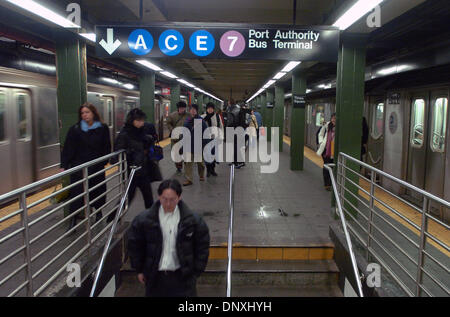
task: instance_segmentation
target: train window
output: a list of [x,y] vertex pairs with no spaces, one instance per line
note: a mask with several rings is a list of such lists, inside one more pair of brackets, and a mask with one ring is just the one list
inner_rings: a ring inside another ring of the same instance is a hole
[[0,92],[0,142],[6,141],[5,140],[6,137],[5,132],[5,126],[6,106],[6,97],[4,93],[2,92]]
[[435,102],[433,110],[432,132],[431,139],[431,148],[433,152],[444,152],[445,146],[445,139],[447,118],[448,98],[438,98]]
[[416,99],[413,104],[412,111],[411,138],[410,142],[411,146],[419,148],[423,147],[424,124],[425,103],[425,99]]
[[30,137],[30,133],[29,128],[27,111],[26,96],[23,94],[18,94],[16,97],[17,112],[18,132],[18,139],[25,139]]
[[311,124],[312,122],[312,107],[311,105],[307,105],[307,114],[306,121],[307,119],[307,124]]
[[372,122],[372,129],[371,134],[373,139],[377,139],[381,137],[383,135],[384,115],[384,103],[380,103],[375,106],[377,107],[373,107]]

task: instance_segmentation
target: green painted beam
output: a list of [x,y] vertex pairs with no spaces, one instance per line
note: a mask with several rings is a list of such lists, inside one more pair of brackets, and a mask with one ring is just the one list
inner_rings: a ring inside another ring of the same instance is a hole
[[146,113],[148,122],[155,124],[155,107],[154,103],[155,97],[155,73],[152,71],[142,73],[139,79],[140,87],[140,97],[141,109]]
[[176,83],[172,83],[171,87],[170,96],[171,103],[170,108],[170,112],[172,112],[177,111],[176,105],[180,100],[180,96],[181,88],[179,83],[177,81]]
[[[292,108],[291,116],[290,121],[291,140],[290,153],[290,169],[294,171],[295,170],[304,170],[304,151],[305,129],[305,108]],[[301,71],[295,71],[292,75],[292,96],[291,103],[293,106],[294,102],[293,101],[294,95],[306,95],[306,74]]]
[[284,122],[284,88],[281,86],[276,84],[275,87],[274,113],[274,126],[279,128],[279,153],[283,152],[283,148]]
[[262,97],[263,104],[265,107],[265,126],[267,131],[266,132],[268,142],[272,141],[271,140],[271,129],[274,124],[273,125],[274,119],[274,110],[273,106],[272,108],[267,107],[268,104],[274,106],[274,93],[272,89],[267,89],[265,95],[263,92]]
[[[364,35],[352,34],[342,38],[338,57],[337,76],[336,99],[336,122],[335,153],[334,158],[337,159],[339,152],[343,152],[357,159],[360,159],[362,128],[362,122],[364,102],[364,86],[366,49],[367,37]],[[345,187],[354,194],[358,196],[358,188],[347,181]],[[356,206],[358,201],[348,192],[345,196],[347,200]],[[359,178],[351,172],[346,172],[350,179],[357,184],[359,184]],[[356,213],[347,202],[343,205],[356,216]],[[349,164],[349,167],[359,173],[359,166]]]
[[60,144],[63,145],[69,128],[78,121],[78,108],[87,101],[87,85],[86,48],[85,44],[76,37],[60,36],[56,35],[55,43],[56,49],[57,86],[57,95],[59,119],[61,124],[60,137]]

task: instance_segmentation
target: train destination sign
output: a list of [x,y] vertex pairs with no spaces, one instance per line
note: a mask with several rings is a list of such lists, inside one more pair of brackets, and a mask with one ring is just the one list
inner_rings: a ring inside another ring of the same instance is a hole
[[336,62],[338,57],[339,36],[340,32],[337,28],[326,26],[297,27],[265,25],[251,26],[245,26],[238,24],[203,25],[194,27],[192,23],[185,24],[162,24],[136,27],[128,26],[96,26],[96,52],[99,57],[122,57],[126,58],[141,57],[159,58],[164,57],[193,58],[258,59],[293,60],[331,62]]

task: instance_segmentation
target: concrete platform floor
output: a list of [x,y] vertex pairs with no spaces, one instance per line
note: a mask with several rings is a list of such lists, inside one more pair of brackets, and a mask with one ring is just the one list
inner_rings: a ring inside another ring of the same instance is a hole
[[[278,172],[271,174],[262,174],[260,168],[262,163],[248,163],[245,167],[235,170],[235,203],[234,236],[233,243],[255,246],[279,246],[332,245],[328,233],[329,224],[335,221],[331,215],[331,193],[323,188],[322,169],[305,158],[304,171],[290,171],[289,145],[284,144],[284,150],[280,155]],[[194,211],[202,215],[209,227],[212,245],[220,245],[227,242],[229,222],[229,183],[230,167],[224,162],[216,167],[217,177],[208,177],[205,182],[200,182],[196,166],[194,166],[194,184],[183,188],[182,198]],[[175,165],[170,159],[170,145],[164,148],[165,158],[159,163],[164,178],[177,178],[180,182],[184,182],[184,176],[176,173]],[[132,204],[126,218],[130,220],[144,209],[143,202],[139,192]],[[156,199],[158,183],[153,183],[153,192]]]

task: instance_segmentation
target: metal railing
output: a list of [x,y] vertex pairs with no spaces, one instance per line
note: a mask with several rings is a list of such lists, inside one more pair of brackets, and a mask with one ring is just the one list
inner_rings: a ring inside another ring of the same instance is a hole
[[[408,296],[450,296],[450,282],[449,278],[450,252],[449,243],[450,239],[449,226],[443,219],[439,219],[433,215],[433,210],[444,210],[444,214],[450,212],[450,203],[440,198],[354,158],[344,153],[340,153],[338,158],[337,171],[337,196],[347,219],[347,226],[359,247],[359,251],[367,258],[368,262],[375,261],[380,265],[383,274],[389,275],[391,280]],[[414,204],[407,197],[403,197],[388,188],[394,188],[397,193],[413,193],[422,197],[421,207]],[[377,183],[377,178],[388,185],[383,186]],[[365,170],[364,174],[360,173],[361,169]],[[369,174],[370,178],[365,177]]]
[[95,277],[92,288],[91,287],[90,297],[94,297],[95,292],[97,287],[98,280],[101,274],[103,268],[104,262],[108,253],[117,224],[122,215],[122,211],[125,205],[131,183],[133,179],[135,172],[142,167],[131,166],[131,170],[126,190],[121,199],[120,204],[119,210],[116,214],[106,243],[104,247],[103,253],[96,271]]
[[[127,165],[125,151],[121,150],[70,169],[0,196],[0,204],[4,207],[0,208],[0,296],[38,296],[44,293],[52,283],[58,282],[62,273],[67,270],[69,265],[80,261],[82,256],[90,253],[94,244],[99,243],[113,223],[103,224],[103,220],[118,209],[117,199],[124,195],[127,178]],[[59,189],[57,185],[55,189],[51,194],[48,188],[57,184],[74,173],[82,174],[81,178],[67,186]],[[51,202],[57,196],[76,186],[82,187],[82,191],[74,197],[71,195],[63,201],[58,203]],[[90,174],[92,166],[107,162],[111,159],[118,162]],[[63,213],[63,209],[68,209],[71,203],[82,199],[81,207],[71,213]],[[73,218],[84,214],[84,219],[74,226],[67,227]],[[90,206],[104,197],[105,203],[94,211]],[[99,187],[108,183],[106,191],[98,191]],[[98,180],[99,176],[108,172],[104,180]],[[19,276],[22,271],[25,277],[21,280]],[[97,180],[89,182],[95,176]],[[91,193],[97,189],[97,194]]]
[[339,198],[338,191],[332,168],[336,164],[325,164],[324,166],[328,171],[330,175],[331,180],[334,194],[336,198],[337,208],[344,232],[346,241],[350,256],[354,275],[357,285],[359,297],[364,297],[362,289],[361,276],[359,273],[355,256],[349,233],[348,233],[346,220],[343,211],[341,203]]
[[235,169],[235,165],[231,163],[230,174],[230,188],[229,205],[230,209],[229,224],[228,240],[227,251],[227,289],[226,291],[227,297],[231,297],[231,290],[232,284],[231,280],[232,270],[232,260],[233,238],[233,233],[234,211],[234,187]]

